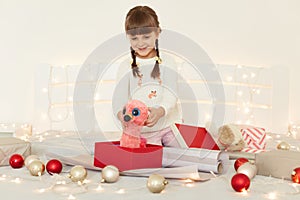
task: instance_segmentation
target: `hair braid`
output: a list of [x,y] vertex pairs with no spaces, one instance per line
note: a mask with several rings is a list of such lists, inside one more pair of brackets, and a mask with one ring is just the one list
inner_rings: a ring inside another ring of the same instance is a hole
[[160,78],[160,71],[159,64],[161,63],[161,59],[159,53],[158,43],[158,39],[157,38],[155,42],[156,48],[156,60],[155,64],[151,73],[151,77],[155,79],[158,78]]
[[130,48],[131,52],[132,62],[131,66],[133,75],[134,77],[138,77],[136,76],[140,77],[140,72],[138,68],[138,66],[136,62],[136,56],[135,52],[131,46]]

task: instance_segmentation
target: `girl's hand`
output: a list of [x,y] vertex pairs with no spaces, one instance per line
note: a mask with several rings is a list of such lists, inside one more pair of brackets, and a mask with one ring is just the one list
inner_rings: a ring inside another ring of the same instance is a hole
[[158,121],[159,119],[165,115],[165,111],[164,108],[160,107],[159,108],[149,107],[148,109],[150,113],[149,114],[148,118],[145,124],[146,126],[151,127],[155,125]]

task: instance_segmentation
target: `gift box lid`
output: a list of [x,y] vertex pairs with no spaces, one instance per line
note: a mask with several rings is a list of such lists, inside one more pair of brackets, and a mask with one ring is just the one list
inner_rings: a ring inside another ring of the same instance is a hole
[[220,149],[213,138],[207,130],[203,127],[194,126],[190,125],[175,123],[175,124],[171,126],[172,130],[174,133],[177,140],[183,149],[184,148],[200,148],[216,150],[220,150]]

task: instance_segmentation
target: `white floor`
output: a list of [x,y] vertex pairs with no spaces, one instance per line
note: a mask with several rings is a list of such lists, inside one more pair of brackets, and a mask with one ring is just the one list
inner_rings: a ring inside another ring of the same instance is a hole
[[[155,199],[184,199],[188,200],[211,199],[299,199],[300,193],[300,184],[294,184],[289,180],[285,180],[262,176],[257,176],[252,179],[249,191],[246,193],[238,193],[233,190],[230,183],[232,177],[235,173],[233,166],[234,160],[231,160],[227,171],[220,176],[204,182],[187,182],[187,180],[168,179],[169,183],[161,194],[153,194],[146,188],[147,177],[139,177],[121,176],[117,182],[112,184],[100,183],[101,179],[101,172],[96,170],[88,170],[87,182],[81,186],[71,182],[67,176],[69,171],[72,166],[64,166],[63,172],[58,176],[51,176],[46,172],[43,176],[39,177],[31,176],[28,170],[24,167],[20,169],[13,169],[9,166],[4,166],[0,167],[0,191],[1,199],[19,200],[24,198],[32,200],[39,199],[87,199],[91,200],[108,199],[134,199],[138,200]],[[47,159],[44,155],[46,151],[51,151],[56,154],[60,153],[66,157],[70,156],[70,150],[77,152],[81,152],[83,148],[81,145],[71,138],[68,143],[64,138],[56,138],[54,141],[56,145],[62,145],[65,149],[65,151],[59,148],[51,147],[47,141],[41,142],[32,142],[32,152],[41,155],[41,160]],[[56,184],[63,182],[67,184]],[[87,166],[92,163],[86,163]]]

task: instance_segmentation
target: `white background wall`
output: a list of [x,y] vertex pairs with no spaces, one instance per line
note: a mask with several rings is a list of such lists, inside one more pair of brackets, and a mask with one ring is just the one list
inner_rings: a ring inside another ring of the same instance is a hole
[[104,41],[124,31],[124,19],[128,10],[135,5],[148,5],[155,9],[159,16],[162,28],[173,30],[188,36],[202,46],[215,63],[253,65],[270,67],[277,66],[283,66],[289,70],[290,80],[290,96],[278,95],[278,98],[289,98],[289,119],[282,119],[286,121],[295,121],[300,120],[300,93],[298,87],[299,83],[300,65],[300,1],[294,0],[231,0],[223,1],[187,0],[183,1],[165,0],[141,0],[137,1],[129,0],[86,0],[51,0],[46,1],[34,0],[0,0],[0,65],[1,69],[0,78],[0,122],[29,122],[33,121],[34,101],[34,75],[37,66],[43,63],[49,63],[54,65],[79,64],[83,63],[89,54]]

